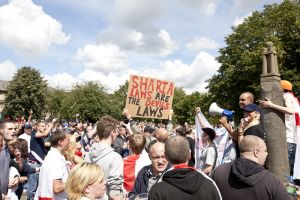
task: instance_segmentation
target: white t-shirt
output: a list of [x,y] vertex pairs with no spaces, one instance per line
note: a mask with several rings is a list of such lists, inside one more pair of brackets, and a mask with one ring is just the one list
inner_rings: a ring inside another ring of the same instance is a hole
[[30,153],[30,143],[31,135],[29,135],[25,133],[21,134],[18,138],[25,139],[27,141],[28,147],[28,153]]
[[212,145],[208,145],[210,146],[205,147],[202,152],[201,154],[200,163],[200,169],[203,170],[209,166],[213,166],[214,165],[217,158],[216,152],[214,147]]
[[66,183],[68,176],[69,171],[67,165],[66,161],[63,155],[56,149],[52,147],[51,148],[42,165],[41,168],[39,176],[38,195],[39,197],[44,198],[52,198],[56,200],[63,200],[68,198],[66,192],[61,192],[57,194],[53,194],[53,180],[60,179],[61,179],[63,183]]
[[[291,115],[287,114],[285,114],[285,122],[286,130],[287,142],[296,144],[297,142],[297,132],[296,125],[295,114]],[[300,106],[297,99],[296,98],[292,93],[287,92],[283,94],[283,98],[285,103],[285,106],[290,108],[292,109],[294,113],[300,112]]]

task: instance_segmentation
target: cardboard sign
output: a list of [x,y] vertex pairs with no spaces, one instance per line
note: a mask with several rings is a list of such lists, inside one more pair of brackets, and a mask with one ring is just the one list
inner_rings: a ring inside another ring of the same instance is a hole
[[127,97],[126,102],[126,109],[128,109],[129,114],[133,117],[149,118],[168,119],[168,114],[172,108],[172,104],[174,93],[175,84],[173,82],[145,77],[135,75],[131,75],[130,77]]

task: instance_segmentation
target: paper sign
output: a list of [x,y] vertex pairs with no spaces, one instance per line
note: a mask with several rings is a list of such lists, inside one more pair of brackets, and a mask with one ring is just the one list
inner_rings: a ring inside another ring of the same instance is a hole
[[128,109],[129,114],[133,117],[149,118],[168,119],[168,114],[172,108],[172,104],[174,93],[175,84],[173,82],[145,77],[135,75],[131,75],[130,77],[127,97],[126,102],[126,109]]

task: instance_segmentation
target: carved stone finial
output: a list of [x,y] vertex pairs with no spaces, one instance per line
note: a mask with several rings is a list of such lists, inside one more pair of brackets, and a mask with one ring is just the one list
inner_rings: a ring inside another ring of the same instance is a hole
[[262,74],[263,76],[267,75],[267,76],[271,75],[279,76],[277,61],[277,53],[275,48],[273,42],[269,41],[265,43],[265,47],[263,49],[263,67]]

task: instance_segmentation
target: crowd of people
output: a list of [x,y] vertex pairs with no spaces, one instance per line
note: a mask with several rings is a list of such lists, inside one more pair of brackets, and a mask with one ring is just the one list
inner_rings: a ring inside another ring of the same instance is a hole
[[[260,108],[275,109],[286,114],[285,120],[291,175],[299,179],[298,175],[294,173],[299,165],[296,133],[296,129],[299,124],[299,102],[292,94],[292,86],[287,80],[282,82],[285,105],[281,106],[274,104],[270,99],[266,99],[258,105],[254,103],[254,96],[249,92],[241,93],[239,100],[239,104],[245,115],[236,127],[224,116],[220,117],[220,122],[217,127],[210,126],[198,114],[202,112],[200,107],[195,107],[195,119],[200,129],[188,124],[181,125],[173,125],[173,111],[171,110],[166,124],[156,124],[152,122],[138,122],[133,120],[127,110],[123,109],[124,120],[120,121],[110,116],[103,116],[94,124],[83,122],[60,122],[56,118],[51,121],[35,121],[29,116],[27,121],[22,120],[21,124],[11,121],[0,121],[0,175],[1,195],[2,199],[18,200],[25,195],[28,200],[75,199],[110,199],[114,200],[129,199],[134,199],[143,193],[149,200],[167,199],[197,199],[216,200],[220,199],[231,200],[239,199],[286,200],[291,199],[283,185],[276,176],[264,168],[265,162],[268,154],[265,141],[266,135],[260,116]],[[200,144],[201,152],[197,153]]]

